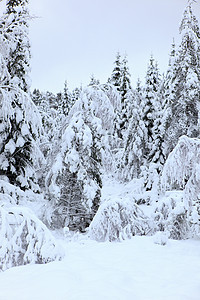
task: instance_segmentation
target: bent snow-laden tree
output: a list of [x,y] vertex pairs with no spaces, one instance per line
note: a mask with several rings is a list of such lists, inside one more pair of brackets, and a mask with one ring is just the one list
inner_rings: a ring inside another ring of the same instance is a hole
[[0,109],[0,175],[7,178],[11,184],[17,185],[24,189],[30,189],[37,192],[39,188],[37,182],[36,168],[38,168],[40,158],[42,158],[37,142],[41,129],[41,123],[39,114],[34,104],[30,99],[29,92],[30,83],[29,74],[30,70],[29,66],[30,60],[30,55],[28,35],[28,21],[29,17],[27,7],[27,1],[13,1],[9,0],[7,3],[7,11],[3,16],[0,23]]
[[51,225],[57,227],[62,227],[67,226],[71,229],[84,231],[93,218],[99,206],[102,185],[101,174],[102,163],[104,148],[104,141],[105,131],[110,129],[110,124],[112,121],[112,110],[110,111],[111,105],[108,98],[101,88],[94,88],[88,88],[82,91],[80,98],[70,112],[70,117],[63,132],[57,155],[47,178],[46,183],[50,198],[52,199],[54,210],[51,217]]
[[179,189],[184,190],[184,194],[185,204],[188,208],[195,204],[199,197],[200,193],[200,163],[199,165],[200,157],[200,140],[196,138],[189,138],[186,136],[182,136],[179,140],[178,144],[170,154],[164,166],[162,177],[162,186],[164,190]]
[[101,242],[106,241],[117,241],[124,240],[130,238],[135,235],[146,235],[150,232],[153,231],[153,227],[150,221],[144,214],[136,204],[132,201],[125,199],[118,199],[116,200],[105,201],[100,207],[89,228],[89,235],[91,238]]
[[189,138],[183,135],[179,140],[178,144],[171,153],[168,158],[165,164],[162,175],[162,186],[164,190],[179,189],[183,189],[183,199],[182,204],[185,208],[185,213],[187,216],[188,222],[190,222],[190,229],[193,235],[197,235],[200,236],[200,171],[200,140],[196,138]]
[[10,196],[6,195],[0,194],[1,205],[0,206],[0,235],[1,239],[0,250],[0,270],[5,270],[12,267],[32,263],[47,263],[56,260],[60,260],[64,256],[64,252],[60,246],[44,224],[37,218],[31,210],[25,207],[13,205],[10,203],[15,202]]

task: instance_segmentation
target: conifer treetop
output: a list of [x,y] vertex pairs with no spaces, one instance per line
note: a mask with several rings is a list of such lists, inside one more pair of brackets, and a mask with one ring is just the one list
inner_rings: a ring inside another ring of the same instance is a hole
[[9,14],[14,13],[18,11],[16,8],[20,6],[26,6],[28,4],[28,0],[7,0],[6,5],[7,9],[7,13]]
[[199,28],[198,21],[194,14],[193,15],[192,7],[193,3],[197,2],[194,0],[188,0],[188,2],[183,14],[183,16],[179,29],[180,33],[183,33],[184,35],[184,32],[190,30],[196,34],[199,39],[200,37],[200,33]]

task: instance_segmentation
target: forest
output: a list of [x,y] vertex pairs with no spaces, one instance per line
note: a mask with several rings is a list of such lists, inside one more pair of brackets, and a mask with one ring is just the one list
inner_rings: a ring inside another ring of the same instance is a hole
[[102,83],[92,75],[87,87],[78,87],[70,91],[66,80],[62,92],[54,95],[51,91],[43,92],[36,88],[32,92],[30,74],[31,44],[29,37],[29,25],[31,17],[28,7],[28,0],[7,0],[6,9],[0,19],[0,242],[0,270],[4,271],[10,268],[30,264],[44,264],[54,261],[61,261],[67,255],[57,236],[69,242],[75,239],[85,239],[98,242],[126,242],[136,236],[154,237],[156,244],[165,246],[169,240],[188,240],[200,238],[200,31],[198,21],[193,12],[194,1],[187,1],[180,25],[180,41],[179,46],[172,42],[167,71],[161,76],[157,60],[151,54],[144,83],[138,78],[136,88],[132,87],[127,55],[117,53],[114,61],[113,70],[106,83]]

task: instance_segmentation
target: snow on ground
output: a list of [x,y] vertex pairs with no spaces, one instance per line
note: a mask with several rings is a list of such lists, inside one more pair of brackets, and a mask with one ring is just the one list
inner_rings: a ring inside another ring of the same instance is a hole
[[[76,236],[70,241],[57,233],[57,237],[65,248],[66,256],[61,262],[54,262],[44,265],[29,265],[20,267],[16,267],[0,273],[0,300],[87,300],[200,300],[200,240],[193,240],[177,241],[171,240],[164,246],[155,243],[154,237],[137,236],[123,242],[101,243],[87,239],[84,235]],[[103,200],[109,199],[126,198],[133,197],[132,193],[133,189],[130,184],[124,185],[108,179],[104,181],[103,196]]]
[[55,262],[44,265],[32,265],[13,268],[1,273],[0,274],[0,300],[53,300],[57,299],[62,300],[141,300],[200,300],[200,241],[195,240],[177,241],[170,240],[166,246],[157,245],[153,241],[153,237],[133,237],[132,239],[119,243],[98,243],[94,241],[84,240],[80,240],[76,242],[65,243],[66,252],[66,256],[64,260],[60,262]]

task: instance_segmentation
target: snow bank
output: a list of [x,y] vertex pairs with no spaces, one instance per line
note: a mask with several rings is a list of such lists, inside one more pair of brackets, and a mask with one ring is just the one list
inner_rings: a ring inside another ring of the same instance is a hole
[[0,293],[0,299],[7,300],[45,300],[43,299],[53,300],[57,299],[62,300],[145,300],[199,300],[200,290],[200,242],[196,240],[178,241],[169,240],[166,246],[162,246],[154,244],[153,237],[136,236],[129,240],[124,241],[121,243],[98,243],[94,241],[86,241],[78,243],[70,243],[66,244],[67,256],[60,262],[54,262],[44,265],[29,265],[10,269],[5,272],[0,273],[0,280],[1,284]]

